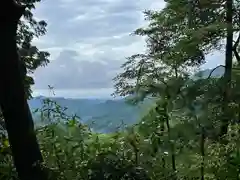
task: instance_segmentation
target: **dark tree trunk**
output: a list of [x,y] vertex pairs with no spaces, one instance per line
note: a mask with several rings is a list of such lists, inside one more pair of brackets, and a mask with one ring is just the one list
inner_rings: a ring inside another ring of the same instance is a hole
[[[18,175],[21,180],[38,180],[47,179],[45,174],[39,165],[43,160],[34,130],[33,120],[30,111],[25,94],[23,80],[17,51],[16,36],[17,26],[20,18],[24,12],[25,8],[17,4],[12,0],[1,0],[1,10],[0,15],[1,21],[0,38],[1,36],[0,54],[1,58],[0,61],[0,103],[8,135],[9,141],[11,146],[14,162]],[[38,164],[35,167],[34,164]]]
[[228,105],[230,99],[231,83],[232,63],[232,58],[233,52],[232,54],[233,46],[233,27],[232,23],[233,19],[233,0],[227,0],[226,3],[226,22],[228,26],[227,27],[226,49],[225,60],[225,70],[224,77],[225,87],[223,98],[223,111],[224,115],[222,121],[220,132],[220,137],[221,137],[227,133],[228,127],[230,121],[230,117],[228,113],[229,112]]
[[201,176],[201,180],[204,180],[205,178],[204,166],[205,164],[205,130],[203,126],[201,124],[200,129],[201,127],[201,133],[200,144],[201,158],[202,156],[201,164],[201,168],[200,172]]

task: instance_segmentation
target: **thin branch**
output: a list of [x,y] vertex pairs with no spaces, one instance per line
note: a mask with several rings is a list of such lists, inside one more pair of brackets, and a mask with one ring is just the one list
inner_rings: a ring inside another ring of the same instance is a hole
[[239,64],[240,62],[240,57],[237,51],[237,46],[239,45],[240,39],[240,32],[238,36],[238,37],[235,43],[234,44],[232,49],[236,58],[238,62]]
[[[225,66],[224,65],[220,65],[212,69],[207,79],[211,78],[213,72],[220,67],[224,67],[225,69]],[[240,68],[234,68],[234,67],[231,69],[236,70],[240,70]]]
[[213,72],[220,67],[224,67],[225,69],[225,66],[224,65],[220,65],[212,69],[207,79],[210,79],[212,75]]

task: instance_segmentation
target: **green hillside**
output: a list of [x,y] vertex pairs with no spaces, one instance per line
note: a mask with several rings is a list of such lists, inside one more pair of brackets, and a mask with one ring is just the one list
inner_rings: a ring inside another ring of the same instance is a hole
[[[137,105],[132,105],[126,102],[125,99],[100,99],[102,98],[96,99],[78,99],[58,97],[49,98],[54,101],[61,106],[67,108],[66,111],[69,114],[76,114],[81,120],[85,124],[86,124],[95,131],[107,133],[105,132],[113,132],[120,128],[121,129],[127,126],[132,125],[142,118],[154,102],[151,100],[145,100],[144,102]],[[30,100],[29,104],[32,111],[43,106],[43,100],[47,98],[43,96],[39,96]],[[193,79],[204,78],[208,77],[212,70],[213,69],[205,69],[207,70],[200,71],[193,76]],[[213,77],[218,77],[222,75],[225,69],[220,67],[215,70],[212,74]],[[39,114],[33,113],[35,121],[38,125],[39,119]]]
[[[119,128],[122,128],[127,125],[131,125],[137,122],[146,111],[146,107],[151,103],[149,102],[145,102],[136,106],[131,105],[127,103],[122,99],[114,100],[92,99],[78,99],[56,98],[50,98],[51,100],[56,101],[59,105],[63,107],[67,107],[66,113],[71,114],[75,114],[80,117],[81,121],[85,124],[89,125],[89,127],[96,131],[101,132],[111,132],[115,131]],[[34,98],[29,101],[29,104],[32,111],[43,106],[43,99],[46,99],[46,97],[39,96]],[[35,119],[37,123],[40,117],[38,113],[33,113]]]

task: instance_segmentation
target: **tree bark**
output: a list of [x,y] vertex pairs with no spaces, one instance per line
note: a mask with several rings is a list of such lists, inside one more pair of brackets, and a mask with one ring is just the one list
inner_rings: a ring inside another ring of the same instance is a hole
[[232,54],[233,46],[233,27],[232,23],[233,19],[233,1],[231,0],[227,0],[226,3],[226,16],[227,30],[226,47],[225,60],[225,64],[224,83],[225,81],[224,88],[225,88],[223,98],[223,111],[224,115],[223,116],[220,132],[220,137],[221,137],[227,133],[228,127],[230,120],[228,104],[229,104],[231,87],[231,83],[232,65],[232,60],[233,52]]
[[201,180],[205,180],[205,167],[204,169],[205,163],[205,137],[206,139],[205,134],[205,129],[202,124],[201,126],[200,124],[201,132],[200,144],[201,158],[202,158],[201,163],[200,173],[201,175]]
[[4,119],[13,156],[14,162],[18,175],[21,180],[44,180],[48,178],[40,166],[43,161],[35,133],[33,121],[32,117],[25,94],[23,78],[21,74],[21,71],[17,49],[16,38],[17,28],[19,20],[25,11],[24,7],[19,5],[13,0],[2,0],[1,3],[2,10],[0,12],[1,24],[0,35],[1,39],[0,52],[1,57],[0,62],[0,104]]

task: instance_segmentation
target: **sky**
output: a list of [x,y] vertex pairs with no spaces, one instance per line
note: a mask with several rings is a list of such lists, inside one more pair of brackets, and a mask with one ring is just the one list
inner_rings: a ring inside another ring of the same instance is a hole
[[[48,84],[54,87],[55,96],[70,98],[109,98],[111,93],[114,91],[112,78],[115,77],[120,70],[120,66],[126,61],[126,57],[136,53],[144,53],[145,45],[143,38],[130,35],[134,30],[147,24],[142,12],[147,9],[159,10],[165,6],[164,0],[71,0],[43,0],[37,4],[34,13],[35,17],[40,20],[45,20],[48,24],[46,35],[34,40],[34,44],[41,50],[49,51],[51,55],[50,62],[47,67],[39,68],[34,72],[35,85],[32,87],[34,96],[40,95],[51,96],[54,94],[48,89]],[[223,63],[224,54],[215,53],[207,57],[207,62],[202,68],[211,68]]]

